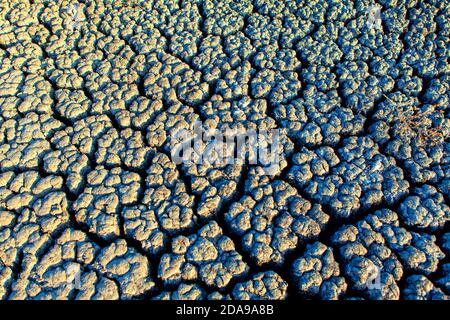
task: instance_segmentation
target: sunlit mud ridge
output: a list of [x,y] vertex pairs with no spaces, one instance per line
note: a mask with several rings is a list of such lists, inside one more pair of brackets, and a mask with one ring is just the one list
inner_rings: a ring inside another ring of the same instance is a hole
[[[450,289],[450,6],[446,0],[358,0],[176,0],[0,0],[0,299],[449,299]],[[209,161],[175,161],[176,132],[193,131],[198,122],[219,133],[230,129],[267,132],[282,137],[276,145],[276,164],[257,161],[215,161],[199,147],[189,155]]]

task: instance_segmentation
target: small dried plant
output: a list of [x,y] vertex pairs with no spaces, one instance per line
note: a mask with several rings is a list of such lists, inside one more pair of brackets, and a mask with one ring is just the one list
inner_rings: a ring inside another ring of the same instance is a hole
[[119,6],[122,8],[127,8],[136,9],[141,8],[139,9],[144,9],[144,6],[136,1],[137,0],[122,0],[119,2]]
[[438,116],[444,118],[444,110],[429,110],[422,113],[416,113],[412,115],[406,116],[404,115],[400,116],[398,129],[401,137],[411,136],[415,133],[417,144],[421,146],[434,146],[439,144],[443,142],[444,138],[444,129],[441,123],[439,126],[433,126],[432,121],[429,117],[434,117]]
[[[399,112],[397,120],[394,129],[402,141],[409,142],[413,141],[420,147],[424,147],[428,146],[431,147],[444,143],[446,129],[444,125],[446,119],[445,118],[444,110],[437,109],[433,106],[429,106],[429,108],[425,110],[419,108],[416,106],[411,110],[406,111],[404,110]],[[391,103],[396,104],[390,98],[384,95]]]
[[[398,121],[397,131],[403,140],[409,140],[408,138],[413,137],[418,146],[424,147],[425,146],[435,146],[441,144],[444,139],[444,129],[442,124],[444,119],[444,110],[428,110],[423,112],[416,107],[413,114],[409,115],[403,114],[405,113],[400,114]],[[441,121],[433,121],[433,118],[439,120]],[[439,123],[439,125],[435,125],[435,123]]]

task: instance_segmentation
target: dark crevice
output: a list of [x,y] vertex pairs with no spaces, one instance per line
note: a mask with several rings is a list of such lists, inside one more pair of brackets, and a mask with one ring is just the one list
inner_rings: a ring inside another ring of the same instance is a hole
[[[428,278],[435,286],[448,295],[450,295],[450,289],[446,285],[437,283],[439,280],[444,278],[444,277],[448,276],[448,268],[446,272],[443,267],[450,264],[450,255],[448,251],[442,250],[444,252],[445,256],[439,263],[437,270],[429,275],[428,274]],[[447,221],[440,235],[437,236],[438,240],[438,243],[442,248],[444,245],[442,236],[445,234],[445,230],[447,230],[447,234],[450,229],[450,221]]]
[[1,50],[6,53],[6,57],[7,59],[11,58],[11,55],[8,49],[9,47],[3,44],[0,44],[0,50]]
[[[176,164],[177,174],[178,172],[178,177],[183,183],[184,184],[186,193],[190,196],[194,196],[194,202],[193,206],[194,212],[197,217],[199,217],[198,213],[198,209],[201,203],[201,200],[199,195],[195,192],[193,192],[192,187],[192,177],[185,173],[185,171],[182,165],[183,164]],[[157,151],[162,154],[166,155],[169,159],[173,159],[170,153],[164,150],[164,148],[157,148]]]
[[201,21],[199,26],[199,30],[201,31],[203,40],[204,39],[207,38],[209,35],[206,30],[205,25],[205,23],[207,19],[207,14],[205,8],[205,4],[202,0],[201,2],[198,2],[197,5],[198,11],[201,17]]
[[69,200],[68,206],[69,216],[70,226],[75,230],[77,230],[83,232],[88,238],[92,243],[94,243],[101,248],[104,248],[108,246],[114,242],[115,241],[108,241],[99,236],[95,233],[90,231],[89,226],[83,223],[79,222],[76,218],[76,214],[73,208],[73,202]]
[[7,298],[12,294],[13,290],[12,286],[13,286],[14,281],[18,281],[23,270],[23,266],[24,256],[23,250],[18,250],[16,262],[15,260],[13,264],[10,268],[13,274],[12,279],[9,281],[11,282],[9,286],[7,286],[7,290],[5,294],[6,299]]
[[50,93],[50,96],[52,100],[51,108],[53,113],[52,114],[53,117],[57,120],[62,123],[67,127],[72,127],[73,123],[59,112],[56,107],[57,102],[56,101],[56,91],[59,90],[59,89],[55,82],[53,81],[49,78],[45,76],[44,77],[44,78],[47,82],[51,84],[52,89]]
[[140,241],[138,241],[130,237],[125,236],[124,238],[126,242],[128,247],[132,248],[141,255],[147,258],[149,262],[150,266],[150,270],[149,270],[152,281],[155,283],[156,287],[155,289],[150,291],[143,295],[142,299],[149,299],[153,295],[155,291],[162,290],[165,288],[164,282],[158,277],[158,270],[159,262],[163,254],[167,253],[167,249],[162,251],[157,254],[151,254],[144,250]]
[[145,77],[143,76],[142,75],[137,83],[137,88],[140,96],[147,98],[150,98],[147,95],[145,87]]
[[200,72],[203,77],[203,71],[199,69],[192,63],[192,59],[187,60],[175,52],[171,49],[172,36],[167,33],[164,29],[156,25],[153,25],[167,41],[167,45],[163,50],[167,53],[181,61],[181,62],[185,64],[192,70],[196,72]]
[[215,217],[218,224],[221,227],[223,234],[232,240],[235,246],[235,250],[240,254],[244,262],[248,265],[250,269],[250,273],[256,273],[271,270],[266,266],[261,266],[257,265],[244,248],[242,244],[242,238],[231,230],[231,228],[226,220],[225,215],[229,211],[232,204],[240,200],[246,193],[246,183],[249,178],[249,169],[247,165],[244,165],[242,171],[241,175],[236,187],[236,191],[231,198],[223,202]]
[[90,100],[91,104],[92,105],[95,101],[95,99],[93,95],[90,91],[86,86],[82,86],[82,90],[85,96]]

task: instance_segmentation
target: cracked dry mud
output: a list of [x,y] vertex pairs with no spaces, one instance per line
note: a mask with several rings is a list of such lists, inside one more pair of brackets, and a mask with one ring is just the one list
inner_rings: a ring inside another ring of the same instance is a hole
[[[375,1],[325,0],[293,1],[271,0],[159,0],[150,1],[74,0],[0,0],[0,299],[448,299],[450,292],[450,109],[450,6],[446,0],[380,0],[382,29],[370,28],[366,14]],[[220,128],[229,124],[255,128],[280,129],[287,134],[279,171],[269,177],[256,165],[175,164],[170,157],[172,130],[191,127],[197,119]],[[419,143],[414,129],[404,135],[404,124],[418,112],[427,115],[419,130],[439,128],[439,143]],[[368,288],[372,268],[380,270],[379,287]],[[70,271],[77,269],[78,284],[74,287]],[[76,20],[68,8],[77,8]]]

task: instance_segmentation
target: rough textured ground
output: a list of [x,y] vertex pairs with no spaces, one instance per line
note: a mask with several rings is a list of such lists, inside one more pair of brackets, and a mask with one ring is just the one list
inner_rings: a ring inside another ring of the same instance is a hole
[[[310,0],[306,1],[259,0],[166,0],[140,1],[78,0],[81,11],[74,26],[69,10],[77,1],[21,0],[0,0],[0,299],[448,299],[450,292],[450,125],[450,7],[447,1],[381,0],[381,31],[367,26],[367,12],[373,1]],[[279,172],[274,176],[265,176],[257,165],[176,165],[170,159],[172,129],[191,126],[198,119],[219,127],[231,123],[253,128],[281,128],[288,135]],[[371,269],[381,269],[380,288],[367,289]],[[72,286],[69,270],[81,269],[79,285]]]

